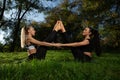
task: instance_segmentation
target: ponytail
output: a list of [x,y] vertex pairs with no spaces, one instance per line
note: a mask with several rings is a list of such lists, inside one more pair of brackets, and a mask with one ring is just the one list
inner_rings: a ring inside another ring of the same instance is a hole
[[92,36],[93,36],[92,39],[92,43],[93,49],[94,49],[97,56],[100,56],[101,52],[100,41],[99,32],[97,30],[90,28],[90,29],[92,33],[91,37]]
[[25,46],[25,28],[24,26],[21,30],[21,48],[24,48]]

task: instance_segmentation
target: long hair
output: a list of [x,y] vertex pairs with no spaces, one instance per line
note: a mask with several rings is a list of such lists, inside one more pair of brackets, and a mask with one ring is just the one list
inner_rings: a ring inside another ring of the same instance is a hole
[[28,30],[31,29],[29,28],[34,26],[30,24],[31,25],[26,26],[21,29],[21,48],[24,48],[25,47],[26,39],[26,35],[28,34]]
[[99,33],[98,31],[90,27],[89,26],[90,32],[93,34],[90,35],[92,39],[91,38],[93,49],[94,49],[97,56],[100,56],[101,52],[100,40]]
[[21,48],[24,48],[25,46],[25,39],[26,33],[25,35],[26,31],[25,33],[25,28],[24,26],[21,30],[21,37],[20,35],[21,39]]

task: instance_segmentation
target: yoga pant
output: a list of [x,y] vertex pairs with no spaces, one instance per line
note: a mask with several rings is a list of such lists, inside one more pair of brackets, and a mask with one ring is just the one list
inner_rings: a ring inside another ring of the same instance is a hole
[[[37,52],[34,54],[29,55],[28,58],[29,59],[31,60],[32,59],[36,58],[42,60],[40,59],[45,59],[46,54],[47,50],[47,47],[45,46],[38,46],[37,48]],[[52,31],[48,36],[46,39],[43,40],[46,42],[51,42],[55,40],[57,32],[56,31]]]
[[[71,51],[73,56],[76,61],[86,62],[90,62],[91,61],[91,57],[87,55],[85,55],[83,50],[82,47],[83,46],[79,47],[70,47]],[[62,34],[65,41],[63,42],[68,43],[74,42],[73,41],[73,39],[69,36],[68,35],[66,32]]]
[[36,53],[32,53],[34,54],[30,54],[28,57],[28,60],[32,60],[32,59],[36,58]]
[[[84,54],[84,52],[81,47],[70,47],[72,53],[74,58],[76,61],[89,62],[91,61],[91,57],[88,56]],[[32,60],[30,59],[36,58],[42,60],[40,59],[45,59],[46,54],[47,50],[47,47],[43,46],[40,46],[37,48],[37,52],[34,54],[29,55],[28,58],[28,59]],[[56,38],[57,31],[56,33],[56,31],[52,31],[44,41],[49,42],[51,42],[55,40]],[[65,32],[66,33],[62,33],[63,37],[65,43],[69,43],[72,42],[72,38],[71,40],[70,36],[67,36],[69,35]]]

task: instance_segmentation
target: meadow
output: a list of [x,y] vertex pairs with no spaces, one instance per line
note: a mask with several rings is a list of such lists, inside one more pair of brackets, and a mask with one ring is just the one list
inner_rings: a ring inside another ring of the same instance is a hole
[[70,51],[68,50],[50,50],[47,52],[46,59],[44,60],[39,60],[33,59],[35,60],[29,61],[27,59],[27,52],[23,52],[5,53],[0,53],[0,80],[120,80],[120,54],[118,53],[103,53],[101,57],[96,57],[98,56],[93,55],[93,59],[92,62],[88,63],[83,63],[75,61],[74,60],[72,55]]

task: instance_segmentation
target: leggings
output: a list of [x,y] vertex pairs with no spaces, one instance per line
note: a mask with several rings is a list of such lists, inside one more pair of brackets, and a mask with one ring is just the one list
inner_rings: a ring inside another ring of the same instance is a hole
[[[82,47],[70,47],[71,51],[73,56],[76,61],[86,62],[90,62],[91,61],[91,57],[90,57],[87,55],[85,55],[83,50]],[[73,40],[68,36],[66,32],[64,34],[63,32],[63,37],[65,41],[65,43],[69,43],[74,41],[70,41]]]
[[[74,58],[76,61],[89,62],[91,61],[91,57],[88,56],[84,54],[84,51],[80,48],[82,47],[70,47],[72,53]],[[40,59],[45,59],[46,54],[47,50],[47,47],[43,46],[40,46],[37,48],[37,52],[34,54],[29,55],[28,58],[31,59],[36,58],[42,60]],[[52,31],[44,41],[49,42],[51,42],[55,40],[57,32],[56,31]],[[67,34],[66,32],[61,34],[63,35],[63,37],[65,42],[69,43],[72,42],[70,38]]]
[[[41,59],[39,60],[44,59],[45,59],[46,54],[47,50],[47,47],[45,46],[38,46],[37,48],[37,52],[28,56],[28,60],[29,58],[30,60],[36,58],[37,59]],[[51,42],[55,40],[57,32],[56,31],[52,31],[48,36],[46,39],[43,40],[46,42]]]

